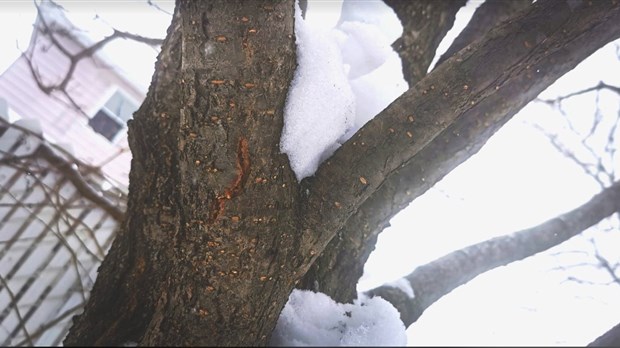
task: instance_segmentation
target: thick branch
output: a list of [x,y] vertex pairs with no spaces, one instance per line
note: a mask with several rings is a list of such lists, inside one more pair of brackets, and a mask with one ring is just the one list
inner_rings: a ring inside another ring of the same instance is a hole
[[465,5],[465,1],[461,0],[455,1],[438,1],[434,0],[412,1],[386,0],[385,2],[395,11],[403,26],[403,35],[392,45],[399,54],[403,67],[403,75],[409,86],[413,86],[426,75],[428,68],[434,57],[437,48],[443,38],[453,25],[456,14],[461,7]]
[[430,305],[459,286],[466,283],[477,276],[492,269],[520,260],[546,250],[571,238],[620,210],[620,181],[593,197],[590,201],[575,209],[534,227],[491,239],[453,252],[418,268],[404,278],[412,286],[415,297],[410,299],[401,289],[385,285],[367,292],[373,296],[380,296],[390,302],[400,311],[403,322],[408,326],[417,320]]
[[[374,247],[376,236],[386,225],[393,214],[390,206],[391,198],[395,192],[391,190],[381,195],[382,199],[363,205],[338,233],[338,237],[333,239],[297,286],[303,289],[320,290],[340,302],[348,302],[356,297],[356,284],[363,271],[363,265]],[[441,40],[453,24],[456,12],[464,5],[465,1],[387,1],[397,14],[403,25],[403,37],[395,43],[404,64],[404,74],[411,86],[425,75]]]
[[[363,273],[364,264],[374,249],[378,234],[389,225],[389,220],[410,202],[422,194],[445,175],[478,151],[492,134],[505,123],[496,123],[487,128],[481,127],[480,120],[462,117],[457,120],[410,160],[406,167],[398,170],[399,174],[388,180],[374,193],[363,204],[349,219],[307,273],[299,287],[310,289],[318,288],[340,302],[346,302],[356,297],[356,283]],[[493,17],[495,21],[485,20],[488,27],[482,32],[482,25],[470,23],[469,34],[460,38],[461,44],[468,40],[474,41],[502,21],[501,14],[510,11],[512,15],[516,10],[514,3],[492,1],[493,5],[479,7],[473,18],[482,17],[476,14],[480,11]],[[515,1],[523,6],[527,1]],[[422,64],[421,60],[410,64]],[[430,62],[422,68],[426,71]],[[437,47],[432,47],[433,53]]]
[[[310,191],[303,231],[318,235],[323,231],[337,231],[351,214],[357,211],[364,201],[389,180],[413,183],[425,181],[425,177],[406,177],[413,158],[442,131],[450,131],[453,138],[461,137],[460,128],[449,128],[458,119],[466,119],[474,129],[468,130],[473,134],[483,134],[494,131],[545,88],[598,48],[620,35],[620,4],[611,2],[596,2],[578,7],[572,7],[561,1],[536,2],[514,19],[492,30],[481,40],[462,50],[398,99],[372,121],[368,123],[319,168],[317,174],[303,183]],[[319,249],[332,235],[318,237]],[[461,149],[468,153],[470,138]],[[395,199],[394,207],[405,201]]]
[[475,41],[483,37],[491,29],[526,7],[531,4],[532,0],[513,0],[509,1],[495,0],[487,0],[477,9],[465,28],[456,38],[448,49],[437,61],[436,66],[438,66],[463,48]]

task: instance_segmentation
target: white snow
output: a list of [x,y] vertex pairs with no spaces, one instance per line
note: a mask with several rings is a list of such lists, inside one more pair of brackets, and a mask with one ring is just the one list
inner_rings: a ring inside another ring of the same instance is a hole
[[[409,88],[403,77],[400,59],[390,44],[401,34],[402,27],[393,11],[381,1],[369,1],[344,1],[338,23],[333,27],[318,20],[308,21],[302,19],[300,9],[296,7],[295,27],[298,65],[288,94],[280,146],[281,151],[287,155],[298,180],[313,175],[322,161],[331,156],[340,145],[345,142],[362,126]],[[314,11],[320,12],[322,5],[333,7],[334,2],[309,1],[307,17],[311,18]]]
[[[402,75],[402,68],[399,56],[391,47],[391,43],[402,34],[402,26],[391,9],[380,0],[362,1],[344,1],[338,22],[330,18],[321,19],[321,13],[333,13],[339,3],[309,0],[305,21],[301,16],[300,8],[296,4],[295,25],[298,65],[290,87],[284,112],[284,124],[280,145],[281,151],[287,155],[298,180],[313,175],[322,161],[329,157],[361,127],[409,88]],[[327,346],[407,345],[405,328],[396,309],[388,302],[378,297],[370,299],[362,296],[352,304],[339,304],[323,293],[294,290],[280,316],[270,344],[280,346],[320,345]],[[399,288],[413,298],[413,289],[400,284]]]
[[286,305],[281,313],[270,343],[274,346],[375,346],[383,345],[392,346],[403,346],[407,344],[405,327],[400,318],[399,312],[388,302],[379,297],[358,299],[352,304],[343,304],[337,303],[325,294],[296,289],[292,292]]
[[299,181],[315,172],[323,157],[329,157],[337,147],[336,142],[351,126],[354,113],[354,96],[348,84],[338,45],[330,32],[305,22],[301,17],[299,6],[297,4],[295,24],[298,64],[289,92],[285,109],[285,121],[281,139],[281,151],[288,154],[291,165]]
[[389,43],[380,28],[375,25],[358,22],[342,22],[333,33],[338,40],[342,56],[342,63],[348,67],[348,79],[354,79],[368,73],[382,65],[386,60],[389,53],[393,51]]
[[411,299],[415,298],[415,294],[413,288],[408,280],[404,278],[400,278],[392,282],[387,283],[384,285],[399,289],[400,290],[404,293]]
[[342,4],[341,15],[339,23],[347,22],[361,22],[375,25],[381,29],[389,43],[391,44],[401,36],[403,29],[402,25],[393,9],[387,5],[381,0],[366,0],[362,1],[356,0],[345,0]]

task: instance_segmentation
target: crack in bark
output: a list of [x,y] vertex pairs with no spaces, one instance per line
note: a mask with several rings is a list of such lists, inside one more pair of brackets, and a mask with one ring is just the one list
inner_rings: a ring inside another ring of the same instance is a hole
[[216,209],[213,212],[210,223],[213,223],[224,211],[226,202],[239,195],[242,191],[246,183],[251,171],[251,164],[248,143],[247,139],[245,137],[241,137],[238,143],[236,165],[236,175],[229,186],[225,189],[223,194],[217,197]]

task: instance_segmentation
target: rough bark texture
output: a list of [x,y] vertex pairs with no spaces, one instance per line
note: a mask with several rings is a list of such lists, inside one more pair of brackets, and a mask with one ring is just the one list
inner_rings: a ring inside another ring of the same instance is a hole
[[[470,110],[461,114],[444,130],[412,157],[392,172],[351,217],[307,275],[303,285],[311,290],[317,283],[320,290],[342,301],[355,297],[355,284],[363,270],[363,264],[374,247],[378,233],[387,226],[390,218],[481,148],[492,135],[533,97],[541,90],[592,52],[597,47],[591,47],[589,52],[580,51],[586,47],[566,45],[563,51],[556,52],[553,56],[544,58],[529,57],[515,63],[508,62],[506,72],[512,75],[498,91],[499,95],[485,97]],[[509,35],[505,38],[505,49],[489,50],[487,56],[479,59],[484,62],[503,59],[505,53],[512,48],[516,50],[529,48],[532,54],[549,54],[550,50],[544,46],[551,37],[545,39],[542,47],[535,48],[529,41]],[[436,97],[437,91],[431,87],[421,91],[415,100],[431,99],[427,103],[448,106],[447,98]],[[519,26],[525,16],[530,16],[541,9],[531,8],[496,30],[506,32]],[[459,55],[485,47],[496,33],[492,32],[483,39],[484,45],[480,42],[471,46]],[[439,68],[463,69],[462,57],[441,64],[452,66]],[[584,19],[580,24],[585,35],[595,35],[588,27],[593,24]],[[556,26],[571,26],[560,16],[554,18],[550,15],[549,20],[555,19]],[[607,23],[612,30],[618,35],[618,24]],[[487,69],[486,73],[500,74],[496,69]],[[553,12],[555,3],[543,10]],[[537,87],[531,84],[535,79],[542,84]],[[566,15],[571,15],[570,8],[564,8]],[[394,130],[407,129],[401,126],[393,126]],[[598,48],[606,43],[605,39],[597,44]],[[537,17],[541,26],[544,22],[543,17]],[[536,69],[532,61],[540,59]],[[417,119],[417,113],[413,111],[409,114]],[[571,56],[562,56],[563,52],[570,52]],[[556,36],[555,40],[564,40],[562,36]],[[412,106],[411,110],[417,110],[420,106]],[[564,61],[565,66],[561,67],[559,61]],[[577,30],[572,35],[581,36]],[[423,81],[433,78],[433,73]],[[411,134],[417,134],[413,126]],[[535,29],[530,35],[537,35]],[[358,144],[365,144],[362,139]],[[483,64],[479,68],[485,69]],[[400,105],[407,102],[403,100]]]
[[[133,156],[127,217],[105,261],[84,312],[77,318],[64,344],[71,345],[118,345],[131,340],[142,345],[265,345],[292,288],[332,239],[369,198],[383,197],[394,212],[409,199],[407,191],[425,181],[425,176],[410,177],[415,156],[460,117],[472,123],[470,140],[503,122],[555,80],[603,44],[620,35],[620,4],[606,1],[587,3],[540,1],[514,20],[490,32],[484,39],[457,53],[365,126],[320,167],[315,176],[297,183],[285,156],[278,151],[286,93],[295,65],[292,1],[224,1],[202,2],[180,0],[159,58],[149,94],[128,128]],[[452,136],[460,137],[459,129],[452,129]],[[432,161],[420,168],[435,167]]]
[[296,188],[295,178],[278,146],[283,117],[282,112],[288,86],[294,70],[293,2],[252,1],[244,2],[230,1],[208,2],[180,1],[169,31],[148,96],[130,124],[130,143],[133,154],[127,219],[101,269],[90,303],[76,322],[64,344],[117,345],[130,340],[144,345],[265,345],[301,265],[310,262],[300,255],[300,238],[292,238],[296,222],[293,217]]
[[440,298],[479,275],[490,270],[525,258],[546,250],[571,238],[620,210],[620,181],[595,196],[585,204],[567,213],[563,214],[540,225],[504,236],[498,237],[458,250],[417,268],[403,279],[408,281],[413,289],[415,297],[411,298],[400,289],[385,285],[367,292],[371,296],[380,296],[395,305],[401,314],[401,318],[407,327],[417,320],[428,307]]

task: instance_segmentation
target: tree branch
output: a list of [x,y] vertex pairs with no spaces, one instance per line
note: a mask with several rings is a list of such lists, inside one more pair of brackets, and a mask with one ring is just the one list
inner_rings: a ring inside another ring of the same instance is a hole
[[391,303],[400,311],[403,322],[408,326],[417,320],[427,308],[440,298],[479,275],[490,270],[525,258],[546,250],[571,238],[620,210],[620,181],[593,197],[590,201],[577,208],[534,227],[491,239],[453,252],[418,268],[404,278],[413,288],[415,298],[410,298],[400,289],[386,285],[371,290],[367,293],[372,296],[380,296]]
[[[616,181],[616,176],[614,167],[616,150],[617,146],[615,136],[617,128],[620,123],[620,117],[616,117],[611,126],[607,126],[603,121],[603,117],[599,102],[599,91],[606,90],[616,93],[620,96],[620,87],[609,85],[601,81],[595,86],[587,88],[552,99],[543,100],[537,97],[536,101],[542,102],[555,109],[564,117],[563,120],[572,134],[581,140],[575,149],[569,149],[561,139],[560,134],[554,134],[545,130],[537,124],[533,124],[532,126],[542,132],[556,149],[579,166],[602,187],[604,187]],[[570,115],[565,112],[562,107],[563,101],[572,97],[589,93],[596,92],[596,110],[589,130],[587,134],[577,129],[571,120]],[[606,143],[602,146],[588,142],[595,134],[606,137]],[[608,163],[607,167],[604,163]]]
[[[31,137],[36,137],[42,141],[37,150],[31,154],[26,156],[14,156],[7,154],[0,161],[0,165],[8,164],[17,160],[38,156],[42,156],[51,165],[61,172],[66,179],[70,181],[81,194],[87,199],[99,206],[118,222],[122,221],[124,214],[124,210],[103,196],[90,185],[84,178],[81,172],[72,166],[75,165],[82,168],[86,173],[98,170],[100,168],[90,166],[79,161],[73,158],[71,154],[56,146],[52,149],[52,145],[48,144],[41,135],[15,124],[8,124],[0,119],[0,128],[4,128],[4,126],[16,128]],[[72,161],[68,161],[64,158],[56,153],[55,150],[72,159]]]
[[453,25],[457,11],[467,3],[463,0],[453,1],[438,1],[434,0],[412,1],[386,0],[385,2],[395,11],[403,26],[403,35],[392,46],[400,56],[403,68],[403,75],[409,86],[413,86],[425,76],[441,41]]
[[620,87],[610,85],[602,81],[600,81],[597,85],[579,91],[573,92],[563,96],[561,96],[555,99],[536,99],[537,101],[542,102],[548,104],[552,106],[559,104],[564,100],[575,96],[585,94],[594,91],[599,91],[605,89],[616,93],[620,95]]
[[[446,174],[479,150],[493,133],[502,126],[504,122],[493,124],[481,133],[480,120],[471,117],[457,119],[449,128],[440,134],[409,161],[406,167],[397,171],[402,173],[385,181],[377,191],[371,195],[349,219],[313,265],[300,284],[300,288],[317,290],[316,285],[325,293],[340,302],[349,302],[357,296],[356,285],[363,272],[364,265],[370,254],[374,250],[378,234],[389,225],[389,220],[410,202],[421,195]],[[476,25],[476,30],[470,30],[470,34],[460,39],[461,44],[468,39],[472,42],[498,24],[501,18],[496,18],[497,22],[486,21],[488,27],[483,31],[481,25]],[[430,61],[415,61],[410,64],[426,64],[417,68],[421,71],[427,71]],[[508,9],[515,11],[514,6],[501,6],[493,6],[496,14]],[[487,11],[487,7],[480,6],[477,11]],[[439,21],[435,17],[428,21]],[[430,47],[433,52],[438,47]]]
[[[387,226],[389,220],[395,213],[390,205],[391,198],[395,193],[392,189],[375,195],[381,197],[361,206],[318,258],[298,285],[299,288],[317,290],[317,284],[320,290],[340,302],[348,302],[356,297],[356,284],[363,271],[363,266],[370,253],[374,248],[377,234]],[[395,43],[404,64],[404,74],[411,87],[425,75],[441,40],[453,24],[456,12],[464,5],[465,1],[386,1],[397,14],[403,25],[403,37]]]
[[[415,165],[423,174],[428,167],[433,175],[440,178],[447,173],[434,159],[424,165],[416,162],[415,157],[443,131],[446,139],[452,139],[461,144],[453,148],[469,154],[461,155],[463,160],[471,156],[471,144],[483,143],[513,115],[545,88],[598,48],[620,35],[620,4],[609,2],[597,2],[578,7],[572,7],[564,1],[536,2],[512,20],[489,32],[485,37],[459,52],[398,99],[359,131],[321,166],[314,177],[304,180],[301,184],[311,193],[303,208],[307,217],[302,223],[303,232],[315,236],[319,251],[333,235],[321,236],[321,231],[337,231],[352,214],[358,211],[367,198],[388,183],[394,183],[405,192],[410,187],[428,182],[425,176],[412,177],[407,175],[415,171]],[[410,199],[405,194],[403,198],[393,197],[392,207],[398,207],[407,203]],[[437,143],[436,149],[445,158],[453,155],[442,150],[451,148]],[[455,120],[468,124],[470,128],[455,128]]]
[[492,0],[487,0],[477,9],[465,28],[456,38],[448,49],[437,61],[436,66],[438,66],[463,48],[475,41],[483,37],[488,31],[506,20],[519,11],[525,8],[531,4],[532,0],[514,0],[510,1]]
[[160,11],[171,16],[174,14],[170,12],[165,10],[151,0],[147,0],[147,3],[151,6]]
[[84,115],[89,117],[67,92],[67,87],[75,71],[79,62],[83,59],[91,57],[108,43],[116,39],[129,39],[152,46],[161,46],[163,39],[149,38],[139,35],[121,31],[114,29],[112,34],[98,41],[76,53],[72,53],[57,39],[56,35],[67,37],[83,46],[84,44],[76,40],[66,28],[54,28],[47,23],[45,11],[35,2],[37,12],[41,27],[36,26],[34,30],[38,30],[49,38],[52,44],[65,56],[69,59],[69,65],[66,72],[60,82],[53,84],[45,84],[42,80],[40,74],[37,72],[31,57],[26,54],[22,54],[25,57],[32,75],[39,89],[49,96],[55,91],[60,91],[69,101],[72,106]]
[[67,162],[66,160],[54,153],[50,147],[44,144],[39,149],[39,153],[52,165],[56,168],[73,184],[83,197],[91,201],[101,208],[118,222],[122,221],[124,217],[124,211],[92,188],[92,186],[86,182],[79,171],[72,167],[72,163]]

